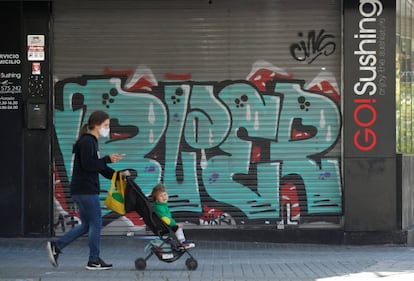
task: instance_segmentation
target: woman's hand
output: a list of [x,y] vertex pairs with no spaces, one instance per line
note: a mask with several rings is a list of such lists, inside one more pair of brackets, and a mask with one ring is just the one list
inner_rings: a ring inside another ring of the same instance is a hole
[[111,163],[115,163],[122,159],[123,157],[123,155],[119,154],[111,154],[109,155],[111,162]]

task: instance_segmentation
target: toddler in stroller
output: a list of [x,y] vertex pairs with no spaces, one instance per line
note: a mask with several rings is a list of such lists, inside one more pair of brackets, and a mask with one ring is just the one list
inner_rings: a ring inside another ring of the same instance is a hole
[[[135,182],[132,177],[126,177],[127,184],[125,198],[125,203],[126,211],[136,211],[143,219],[146,225],[158,238],[151,240],[145,249],[148,254],[145,258],[137,258],[135,261],[135,268],[138,270],[142,270],[146,268],[146,262],[151,256],[155,254],[159,260],[169,263],[176,261],[185,253],[189,255],[189,257],[186,261],[186,267],[190,270],[195,270],[198,265],[197,261],[187,249],[194,246],[194,244],[186,241],[181,227],[175,223],[174,219],[170,216],[168,216],[169,212],[168,207],[165,211],[165,205],[163,211],[167,213],[162,213],[163,219],[158,215],[154,206],[155,204],[162,201],[155,201],[158,199],[153,198],[155,202],[151,202],[145,195],[140,188]],[[163,186],[160,184],[155,187],[154,188],[152,196],[157,197],[158,190],[162,190]],[[166,192],[165,188],[162,192]]]
[[159,182],[153,189],[151,195],[154,202],[154,209],[156,214],[175,232],[177,238],[183,247],[187,249],[190,248],[195,247],[195,244],[186,240],[183,229],[181,224],[177,224],[175,220],[172,216],[169,209],[168,204],[168,194],[166,188]]

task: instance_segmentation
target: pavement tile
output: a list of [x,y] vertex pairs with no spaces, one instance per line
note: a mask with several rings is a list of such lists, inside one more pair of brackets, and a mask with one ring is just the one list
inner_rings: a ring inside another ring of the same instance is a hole
[[89,271],[85,269],[88,254],[87,239],[82,238],[65,248],[59,258],[59,268],[53,268],[47,258],[45,246],[47,240],[43,238],[0,238],[0,281],[66,281],[70,280],[97,281],[113,280],[122,281],[140,280],[190,281],[194,280],[213,281],[279,281],[304,281],[381,280],[387,281],[400,280],[414,280],[414,248],[398,245],[354,246],[314,244],[288,244],[222,241],[196,241],[197,247],[190,251],[198,262],[198,268],[194,271],[188,271],[184,263],[188,256],[184,255],[178,260],[172,263],[161,262],[153,255],[147,262],[147,268],[141,272],[135,269],[134,262],[137,257],[145,257],[144,248],[151,237],[113,237],[103,236],[101,244],[101,253],[104,260],[115,265],[111,271]]

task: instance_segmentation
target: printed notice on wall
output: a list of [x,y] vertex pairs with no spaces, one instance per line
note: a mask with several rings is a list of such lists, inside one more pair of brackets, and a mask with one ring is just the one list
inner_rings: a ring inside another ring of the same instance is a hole
[[16,53],[4,53],[0,52],[0,111],[9,110],[15,110],[19,109],[19,104],[20,94],[22,93],[21,86],[21,59],[20,54]]
[[44,35],[28,35],[27,38],[27,42],[28,60],[31,61],[44,61],[45,59],[45,42]]

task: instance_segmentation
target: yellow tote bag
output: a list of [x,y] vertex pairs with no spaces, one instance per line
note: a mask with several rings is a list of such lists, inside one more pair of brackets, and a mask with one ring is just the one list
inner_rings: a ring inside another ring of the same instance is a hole
[[125,215],[126,211],[125,210],[124,197],[125,199],[125,182],[122,176],[121,176],[117,179],[118,175],[120,175],[119,171],[113,174],[111,187],[110,189],[107,197],[104,202],[105,206],[111,210],[121,215]]

